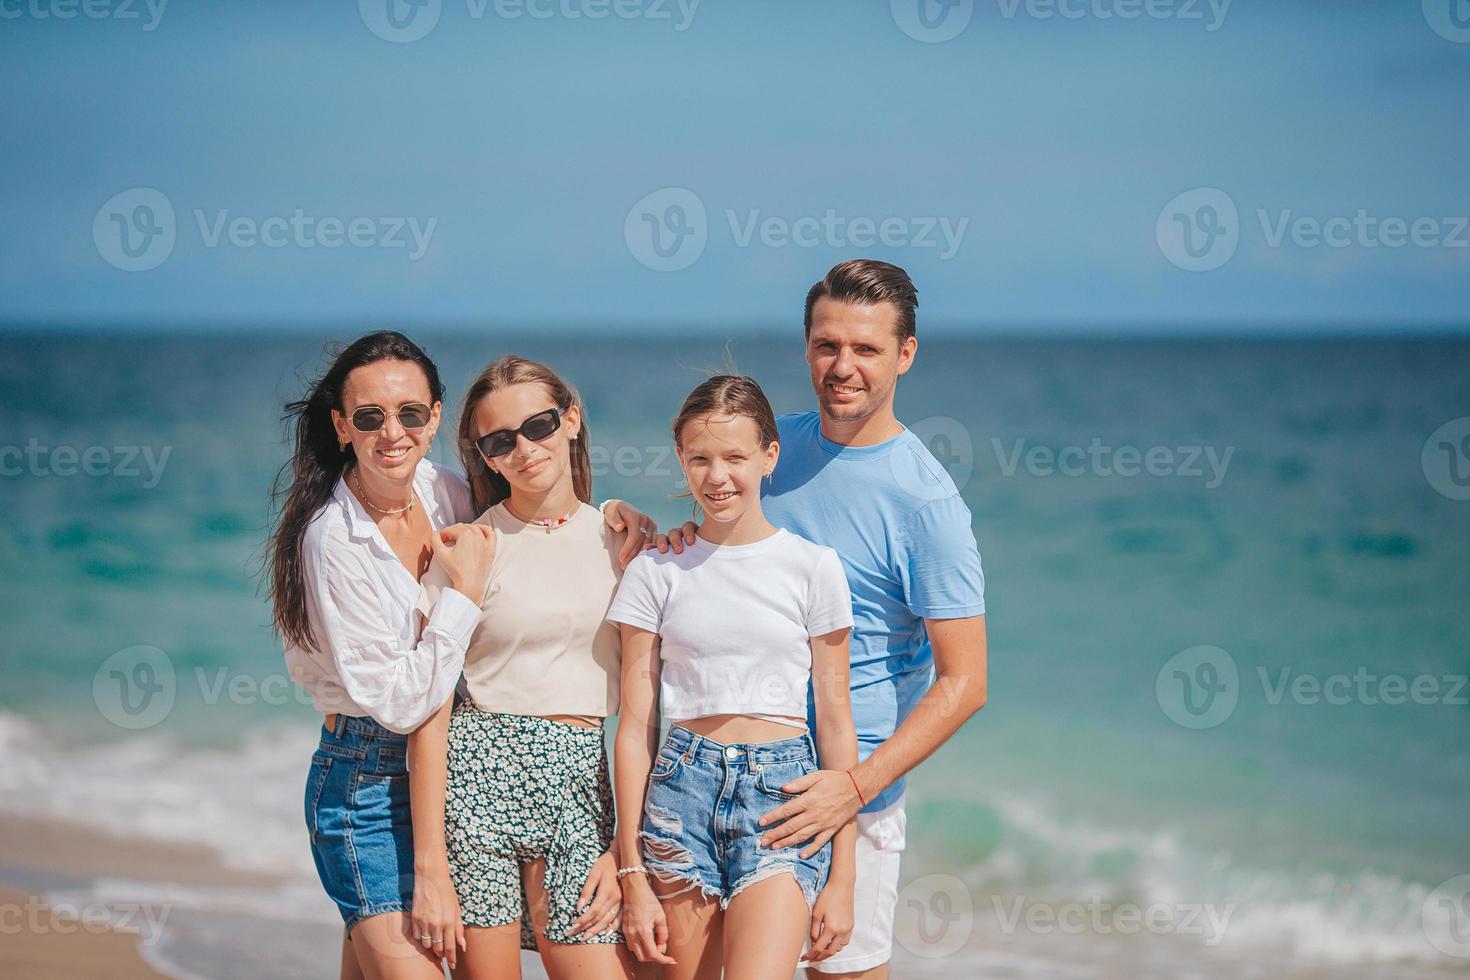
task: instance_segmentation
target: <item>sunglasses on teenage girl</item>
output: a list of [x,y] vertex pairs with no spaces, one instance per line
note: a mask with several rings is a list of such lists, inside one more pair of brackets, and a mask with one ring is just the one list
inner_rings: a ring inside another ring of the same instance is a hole
[[481,455],[488,459],[506,455],[515,448],[518,435],[523,435],[529,440],[535,442],[546,438],[559,429],[561,424],[561,411],[554,407],[532,415],[525,419],[518,428],[497,430],[481,437],[474,442]]

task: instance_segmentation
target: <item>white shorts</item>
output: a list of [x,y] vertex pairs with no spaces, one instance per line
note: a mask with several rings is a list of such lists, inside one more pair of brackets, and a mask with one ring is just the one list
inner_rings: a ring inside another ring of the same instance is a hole
[[906,794],[885,809],[870,813],[859,813],[857,817],[856,864],[854,904],[854,928],[850,944],[832,958],[806,966],[811,970],[822,973],[846,973],[866,970],[885,964],[891,957],[899,883],[901,854],[906,845]]

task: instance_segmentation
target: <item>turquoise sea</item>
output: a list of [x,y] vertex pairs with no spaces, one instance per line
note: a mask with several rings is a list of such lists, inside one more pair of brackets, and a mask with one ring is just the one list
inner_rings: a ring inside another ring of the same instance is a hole
[[[899,385],[898,414],[945,461],[970,506],[988,580],[990,704],[913,777],[895,976],[1470,976],[1470,877],[1470,800],[1470,343],[1462,340],[1038,341],[922,337],[917,366]],[[323,336],[76,334],[8,333],[0,355],[0,484],[6,519],[1,541],[0,808],[80,819],[123,834],[211,844],[237,868],[280,872],[279,890],[176,891],[182,913],[149,955],[178,976],[287,976],[332,942],[334,912],[313,879],[299,808],[314,715],[288,684],[254,575],[268,515],[269,481],[284,458],[280,408],[324,362]],[[728,360],[761,382],[779,413],[813,407],[798,337],[751,331],[728,342],[645,340],[620,336],[418,335],[445,374],[452,417],[467,379],[503,351],[547,360],[580,388],[588,407],[598,497],[626,497],[668,525],[687,517],[667,426],[689,388]],[[286,941],[252,944],[242,920]]]

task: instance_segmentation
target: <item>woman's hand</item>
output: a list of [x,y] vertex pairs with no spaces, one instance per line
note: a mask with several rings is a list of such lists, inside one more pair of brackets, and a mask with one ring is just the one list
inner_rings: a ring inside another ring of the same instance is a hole
[[805,961],[811,963],[827,959],[838,953],[849,944],[854,927],[854,881],[830,879],[813,906],[810,942]]
[[413,942],[445,960],[452,971],[457,965],[457,953],[465,948],[465,936],[458,899],[447,869],[438,872],[416,874],[412,904],[411,924]]
[[485,525],[461,523],[445,528],[431,539],[435,562],[440,564],[450,579],[451,587],[477,604],[483,601],[488,584],[488,577],[495,553],[495,542],[492,528]]
[[667,955],[669,932],[666,914],[660,902],[642,873],[634,873],[626,876],[623,882],[623,931],[626,944],[639,962],[654,962],[675,965],[677,961]]
[[583,910],[568,930],[571,937],[585,932],[594,936],[617,926],[621,911],[621,890],[617,877],[617,860],[613,850],[608,850],[594,863],[578,898],[577,907]]

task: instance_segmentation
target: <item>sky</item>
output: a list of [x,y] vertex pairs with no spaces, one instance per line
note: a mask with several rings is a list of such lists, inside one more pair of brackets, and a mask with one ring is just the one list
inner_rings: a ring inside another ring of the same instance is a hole
[[838,260],[869,255],[905,266],[919,287],[921,327],[947,332],[1248,333],[1465,331],[1470,321],[1470,3],[1465,0],[790,0],[254,0],[0,0],[0,127],[6,170],[0,197],[0,329],[309,330],[346,324],[694,334],[785,327],[798,320],[806,288]]

